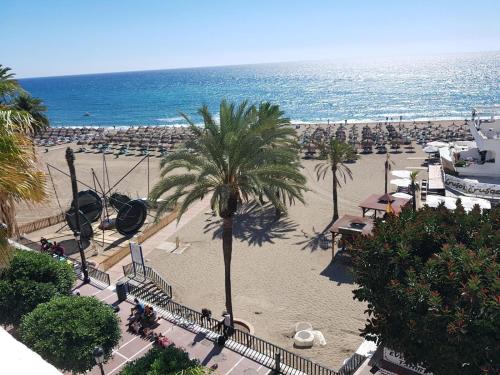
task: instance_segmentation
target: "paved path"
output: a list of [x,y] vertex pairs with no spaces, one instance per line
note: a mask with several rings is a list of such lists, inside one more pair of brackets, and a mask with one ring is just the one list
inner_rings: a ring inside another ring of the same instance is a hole
[[[271,370],[226,348],[220,348],[202,334],[196,334],[163,319],[159,319],[159,325],[154,331],[160,332],[178,347],[184,348],[189,354],[190,358],[197,358],[204,366],[211,367],[216,365],[216,373],[226,375],[267,375]],[[127,301],[119,303],[120,310],[118,314],[121,319],[120,327],[122,334],[119,345],[113,352],[113,356],[104,366],[105,374],[110,375],[118,374],[126,363],[134,360],[142,356],[151,348],[153,343],[127,331],[126,322],[133,305]],[[110,304],[117,302],[116,293],[110,288],[102,289],[86,284],[76,287],[82,296],[94,296],[100,300]],[[88,373],[94,375],[101,375],[97,365]]]

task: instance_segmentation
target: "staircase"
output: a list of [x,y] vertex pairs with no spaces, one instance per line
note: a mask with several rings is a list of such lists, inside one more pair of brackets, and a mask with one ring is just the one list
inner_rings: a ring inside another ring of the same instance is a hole
[[147,279],[145,280],[141,280],[129,279],[128,284],[128,292],[138,298],[160,307],[165,307],[171,298],[155,283]]

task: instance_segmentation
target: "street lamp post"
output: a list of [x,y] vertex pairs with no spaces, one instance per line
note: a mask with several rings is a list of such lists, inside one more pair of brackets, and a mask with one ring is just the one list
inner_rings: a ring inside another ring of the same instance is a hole
[[74,206],[75,215],[76,230],[74,231],[74,235],[79,251],[81,259],[81,270],[83,274],[83,279],[84,283],[90,283],[90,277],[89,277],[86,259],[80,236],[81,231],[81,227],[79,211],[78,193],[76,175],[74,164],[75,157],[72,149],[68,147],[66,151],[66,158],[70,174],[71,183]]
[[101,375],[105,375],[103,367],[104,359],[104,351],[102,347],[96,347],[93,352],[93,354],[95,361],[99,367],[101,372]]

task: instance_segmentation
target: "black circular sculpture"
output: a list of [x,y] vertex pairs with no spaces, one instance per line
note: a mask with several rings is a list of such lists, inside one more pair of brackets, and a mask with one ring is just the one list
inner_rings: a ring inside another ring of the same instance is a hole
[[[87,217],[88,221],[93,222],[99,219],[101,215],[103,207],[101,197],[95,192],[91,190],[87,190],[78,192],[78,196],[79,210]],[[75,205],[73,200],[70,208],[74,209]]]
[[147,213],[147,208],[145,203],[141,200],[137,199],[138,200],[132,200],[128,202],[123,204],[123,205],[118,212],[115,223],[117,231],[124,236],[130,236],[134,234],[141,228],[144,223],[146,219]]
[[93,236],[93,229],[91,223],[80,209],[79,213],[80,223],[80,228],[77,227],[76,220],[76,212],[74,208],[70,208],[65,214],[65,218],[68,225],[73,232],[80,232],[80,238],[83,240],[90,240]]
[[109,201],[110,205],[118,211],[127,203],[131,201],[131,199],[127,196],[123,194],[118,193],[114,193],[110,195]]

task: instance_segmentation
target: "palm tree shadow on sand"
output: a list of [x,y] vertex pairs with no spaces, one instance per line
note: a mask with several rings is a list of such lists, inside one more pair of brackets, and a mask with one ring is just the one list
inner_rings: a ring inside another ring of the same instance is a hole
[[311,234],[306,233],[304,230],[301,231],[303,235],[303,240],[299,241],[294,244],[298,245],[302,245],[301,250],[311,249],[311,251],[322,250],[331,250],[331,243],[330,228],[334,222],[332,220],[322,231],[318,231],[313,227],[312,229],[313,233]]
[[[286,216],[277,217],[274,207],[269,205],[261,206],[256,203],[242,205],[234,217],[233,222],[233,234],[234,238],[253,246],[261,246],[265,243],[269,243],[274,244],[276,239],[287,239],[289,233],[295,231],[298,225]],[[211,222],[207,223],[204,228],[204,233],[213,232],[213,239],[222,239],[222,220],[213,217]]]

